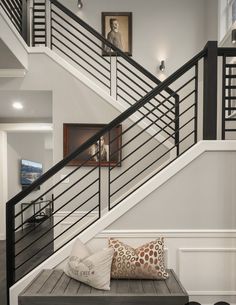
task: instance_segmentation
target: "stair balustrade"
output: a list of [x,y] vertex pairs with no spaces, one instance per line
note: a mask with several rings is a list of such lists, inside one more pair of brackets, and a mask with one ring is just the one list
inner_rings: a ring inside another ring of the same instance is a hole
[[[234,48],[217,48],[217,42],[208,42],[205,48],[165,80],[161,82],[137,63],[123,53],[83,21],[55,0],[50,0],[49,24],[42,28],[43,34],[35,31],[34,46],[38,43],[36,36],[44,35],[43,43],[72,63],[81,68],[88,77],[97,82],[112,96],[119,101],[127,103],[126,110],[45,173],[28,187],[6,203],[7,263],[7,289],[70,241],[120,204],[161,171],[192,147],[201,139],[217,139],[217,89],[222,90],[222,140],[236,131],[236,126],[227,127],[226,123],[234,124],[235,98],[234,70],[236,67],[232,60],[236,53]],[[36,219],[46,209],[50,210],[46,217],[33,225],[25,227],[27,223],[27,215]],[[218,61],[222,60],[222,89],[217,86]],[[107,141],[109,156],[104,165],[102,157],[104,137]],[[32,216],[32,207],[45,197],[48,201]],[[113,52],[113,56],[103,57],[102,53],[106,44]],[[31,202],[22,208],[22,202]],[[22,222],[22,212],[26,217]],[[79,165],[74,165],[76,159]]]

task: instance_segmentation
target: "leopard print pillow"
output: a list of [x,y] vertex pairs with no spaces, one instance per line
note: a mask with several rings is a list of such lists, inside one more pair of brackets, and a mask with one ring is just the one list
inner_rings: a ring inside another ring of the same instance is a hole
[[109,242],[109,247],[112,247],[114,250],[114,254],[112,264],[111,273],[111,277],[117,279],[127,279],[165,279],[169,276],[165,269],[164,262],[164,238],[159,238],[155,240],[143,245],[140,247],[135,249],[124,243],[120,241],[110,237]]

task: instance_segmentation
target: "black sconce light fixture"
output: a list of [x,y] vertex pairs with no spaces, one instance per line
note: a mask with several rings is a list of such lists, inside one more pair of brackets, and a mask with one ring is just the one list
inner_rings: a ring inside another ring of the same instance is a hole
[[77,7],[78,5],[78,9],[82,9],[83,5],[82,0],[78,0]]
[[236,42],[236,29],[233,29],[231,33],[231,40],[234,45]]
[[161,60],[161,63],[159,67],[160,71],[162,71],[162,73],[165,69],[165,61],[163,60]]

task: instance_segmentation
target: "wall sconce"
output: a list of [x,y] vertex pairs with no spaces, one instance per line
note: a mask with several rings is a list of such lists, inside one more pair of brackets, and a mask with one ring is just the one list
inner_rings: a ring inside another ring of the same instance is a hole
[[78,9],[82,9],[83,5],[82,0],[78,0],[77,7],[78,5]]
[[236,29],[233,29],[231,33],[231,39],[232,43],[236,43]]
[[165,69],[165,61],[163,60],[161,60],[161,63],[159,67],[160,71],[162,71],[162,73]]

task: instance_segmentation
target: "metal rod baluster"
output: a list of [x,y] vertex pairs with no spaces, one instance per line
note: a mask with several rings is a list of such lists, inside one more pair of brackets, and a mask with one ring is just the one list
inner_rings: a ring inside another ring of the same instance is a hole
[[195,77],[196,75],[195,80],[195,113],[194,130],[195,130],[194,137],[194,143],[197,143],[198,137],[198,129],[197,131],[198,127],[198,61],[195,66]]
[[225,101],[225,97],[226,75],[226,57],[224,54],[222,62],[222,131],[221,129],[222,140],[225,140],[225,108],[226,106]]

